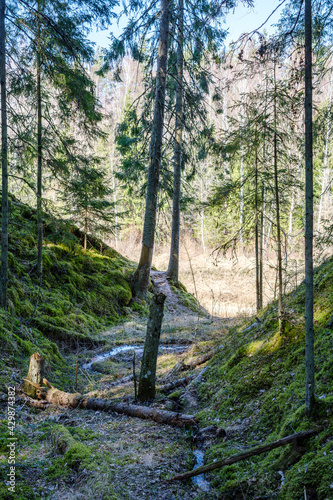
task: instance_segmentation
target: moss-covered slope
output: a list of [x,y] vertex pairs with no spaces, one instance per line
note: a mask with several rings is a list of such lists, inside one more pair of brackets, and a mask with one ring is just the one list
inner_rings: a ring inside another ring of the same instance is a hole
[[28,206],[11,197],[10,202],[9,269],[8,311],[0,311],[0,334],[2,366],[0,376],[1,385],[5,386],[8,381],[22,366],[26,367],[30,354],[37,350],[46,356],[47,361],[60,367],[62,359],[58,349],[59,343],[64,342],[70,346],[76,345],[77,338],[81,342],[103,342],[99,334],[104,328],[120,319],[124,315],[131,298],[131,292],[128,279],[134,265],[118,253],[95,238],[90,238],[90,248],[84,252],[80,240],[82,235],[78,229],[52,217],[46,215],[44,226],[43,275],[41,283],[36,275],[36,212]]
[[224,346],[211,363],[199,390],[201,410],[199,414],[202,426],[215,424],[228,430],[229,440],[216,442],[207,450],[206,462],[233,455],[290,434],[315,427],[320,422],[327,420],[327,429],[295,450],[291,445],[217,471],[211,475],[212,482],[223,499],[245,498],[278,498],[292,500],[307,498],[333,499],[333,272],[333,259],[330,259],[315,271],[315,367],[317,406],[315,418],[309,420],[305,417],[304,406],[304,284],[285,298],[286,322],[286,334],[282,337],[278,334],[277,307],[276,302],[266,308],[258,318],[231,330],[223,340]]

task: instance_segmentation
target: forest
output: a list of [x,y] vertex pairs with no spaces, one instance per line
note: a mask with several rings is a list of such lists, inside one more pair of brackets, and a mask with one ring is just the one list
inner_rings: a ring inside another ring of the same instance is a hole
[[263,0],[151,0],[0,0],[1,218],[0,315],[0,499],[162,499],[240,499],[333,500],[333,214],[333,3],[327,0],[274,0],[266,17]]

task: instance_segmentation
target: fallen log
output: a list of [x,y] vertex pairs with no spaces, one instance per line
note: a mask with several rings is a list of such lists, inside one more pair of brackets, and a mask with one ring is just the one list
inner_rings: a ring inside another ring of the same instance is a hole
[[[166,382],[172,378],[176,375],[178,375],[180,372],[196,368],[210,359],[217,353],[218,349],[214,350],[202,355],[188,363],[185,363],[184,359],[182,359],[176,363],[172,369],[164,376],[163,381]],[[185,354],[184,357],[186,356]]]
[[217,353],[217,349],[211,351],[196,358],[189,363],[187,364],[185,363],[182,368],[182,370],[193,369],[209,360]]
[[28,396],[25,393],[21,392],[23,393],[19,393],[17,399],[27,406],[45,410],[46,408],[50,407],[50,403],[44,400],[36,400]]
[[32,388],[35,392],[36,396],[39,400],[45,400],[50,403],[57,405],[74,408],[79,406],[88,409],[114,412],[144,419],[149,419],[160,423],[183,427],[189,427],[197,424],[198,420],[194,416],[142,406],[130,405],[119,402],[115,402],[102,399],[90,398],[79,393],[67,393],[59,390],[52,386],[50,382],[42,376],[42,365],[39,364],[40,370],[39,377],[40,383],[44,383],[47,387],[40,386],[27,379],[25,381],[26,385],[24,387]]
[[223,460],[218,461],[199,467],[194,470],[174,476],[171,478],[166,480],[166,482],[171,482],[177,480],[182,480],[190,478],[215,469],[222,468],[223,466],[230,465],[249,458],[253,456],[268,452],[274,449],[291,443],[296,441],[300,441],[303,439],[308,438],[318,433],[326,427],[322,426],[315,429],[294,434],[283,438],[269,444],[258,447],[247,452],[229,457]]
[[101,399],[93,398],[87,399],[85,398],[80,401],[80,407],[87,409],[110,412],[113,412],[143,419],[149,419],[159,423],[181,427],[188,427],[198,425],[198,419],[192,415],[181,414],[176,412],[169,411],[143,406],[125,404],[125,403],[109,401]]
[[75,440],[70,433],[68,429],[61,425],[56,425],[53,429],[51,433],[51,440],[53,444],[59,452],[65,456],[66,463],[71,467],[76,470],[87,461],[91,457],[91,453],[87,445]]
[[179,387],[189,385],[190,381],[194,379],[194,375],[190,375],[185,377],[184,377],[173,382],[161,385],[157,387],[159,391],[163,392],[167,392]]

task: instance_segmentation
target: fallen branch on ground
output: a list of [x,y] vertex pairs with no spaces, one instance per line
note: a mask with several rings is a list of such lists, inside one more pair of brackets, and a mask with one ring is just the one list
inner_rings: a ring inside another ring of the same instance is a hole
[[163,392],[167,392],[179,387],[184,386],[185,386],[190,383],[190,381],[194,379],[194,375],[191,375],[184,377],[173,382],[158,386],[159,391]]
[[216,354],[217,350],[217,349],[214,350],[200,356],[189,363],[187,364],[185,363],[181,369],[183,370],[192,369],[193,369],[209,360]]
[[249,458],[288,444],[303,439],[308,438],[318,433],[326,427],[322,426],[315,429],[291,435],[269,444],[258,447],[247,452],[230,457],[223,460],[211,463],[197,468],[197,469],[178,475],[166,480],[168,482],[187,479],[215,469],[222,468],[223,466],[230,465]]

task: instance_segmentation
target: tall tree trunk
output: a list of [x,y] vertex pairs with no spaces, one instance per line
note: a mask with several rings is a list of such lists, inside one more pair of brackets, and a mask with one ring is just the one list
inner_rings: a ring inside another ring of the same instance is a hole
[[8,220],[9,216],[8,193],[8,156],[7,133],[7,114],[6,91],[6,47],[5,40],[6,36],[5,29],[5,14],[6,4],[5,0],[0,0],[0,74],[1,96],[1,154],[2,176],[2,197],[1,242],[1,266],[0,289],[0,304],[2,308],[7,308],[8,270]]
[[164,303],[166,298],[166,296],[162,293],[154,295],[150,308],[150,313],[148,323],[140,374],[139,381],[138,400],[143,401],[148,401],[155,398],[155,394],[156,388],[155,384],[156,378],[156,369],[158,350],[163,316]]
[[168,52],[169,20],[169,6],[170,0],[161,0],[161,16],[157,65],[155,102],[151,141],[150,146],[150,162],[148,174],[145,215],[142,245],[140,260],[132,280],[132,293],[134,297],[145,299],[147,292],[153,253],[155,231],[157,210],[157,203],[161,157],[164,116],[166,80]]
[[282,266],[282,242],[281,237],[280,214],[279,188],[278,177],[277,154],[277,97],[276,74],[276,56],[274,59],[274,147],[274,154],[273,152],[274,160],[274,177],[275,191],[276,213],[277,241],[277,255],[278,277],[278,308],[279,328],[279,332],[281,336],[284,332],[283,307],[282,297],[283,293]]
[[37,30],[37,54],[36,58],[37,74],[37,235],[38,233],[37,242],[37,274],[40,279],[42,278],[42,256],[43,234],[42,196],[42,111],[41,88],[41,31],[40,14],[41,8],[40,1],[38,1]]
[[183,47],[183,0],[179,0],[178,5],[178,30],[177,45],[177,75],[176,98],[176,114],[175,133],[174,156],[174,170],[173,193],[172,230],[170,256],[168,270],[168,274],[172,281],[178,282],[179,268],[179,250],[180,228],[180,208],[181,186],[181,171],[182,149],[183,111],[183,72],[184,68]]
[[315,400],[314,393],[314,387],[315,383],[314,374],[314,338],[313,315],[313,147],[312,124],[312,23],[311,0],[305,0],[305,168],[306,172],[305,195],[306,195],[305,204],[306,219],[305,224],[305,408],[308,415],[312,412]]

